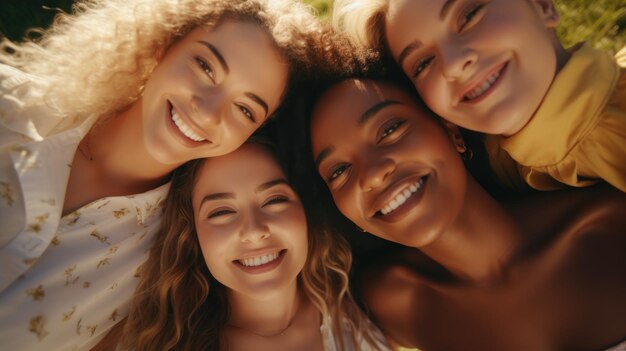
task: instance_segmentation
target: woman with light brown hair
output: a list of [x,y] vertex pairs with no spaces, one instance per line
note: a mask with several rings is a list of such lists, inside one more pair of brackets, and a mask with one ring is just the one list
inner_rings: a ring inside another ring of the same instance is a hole
[[172,171],[189,160],[222,155],[237,148],[278,109],[292,81],[304,72],[313,70],[324,45],[318,45],[325,31],[310,10],[297,1],[277,0],[85,0],[74,4],[75,14],[59,16],[55,24],[39,40],[21,43],[1,42],[0,65],[0,242],[0,344],[9,349],[88,350],[128,313],[129,302],[138,280],[138,267],[145,259],[160,223],[161,205],[166,196]]
[[333,232],[323,229],[314,218],[305,214],[303,205],[270,147],[257,142],[252,142],[225,156],[193,161],[175,171],[163,218],[163,226],[147,261],[142,267],[142,275],[126,326],[125,348],[143,350],[383,350],[387,347],[379,339],[380,335],[352,300],[348,287],[348,273],[351,263],[351,253],[346,241]]

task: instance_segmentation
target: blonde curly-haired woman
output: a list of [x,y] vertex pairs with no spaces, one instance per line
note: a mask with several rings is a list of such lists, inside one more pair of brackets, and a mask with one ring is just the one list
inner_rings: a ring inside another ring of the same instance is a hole
[[0,344],[7,349],[85,350],[91,348],[128,314],[128,306],[140,274],[138,267],[145,260],[160,221],[161,205],[167,194],[171,171],[191,159],[222,155],[237,148],[278,109],[291,81],[301,72],[311,69],[322,28],[305,5],[285,0],[219,0],[203,1],[181,0],[91,0],[75,3],[75,14],[61,16],[39,41],[20,43],[2,42],[0,73],[0,244]]

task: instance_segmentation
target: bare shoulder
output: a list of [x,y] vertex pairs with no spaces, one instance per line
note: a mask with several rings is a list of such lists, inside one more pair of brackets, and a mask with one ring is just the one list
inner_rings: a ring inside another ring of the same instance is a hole
[[617,189],[607,185],[604,184],[589,188],[586,188],[571,194],[572,198],[564,200],[571,203],[570,213],[564,216],[565,221],[571,229],[571,234],[583,237],[587,235],[597,235],[601,234],[610,235],[616,235],[626,234],[626,194]]
[[606,184],[600,184],[592,187],[577,189],[568,189],[560,191],[537,193],[519,201],[508,205],[513,215],[527,233],[536,233],[549,232],[551,236],[556,232],[583,235],[597,233],[626,233],[626,194]]
[[415,332],[422,320],[423,316],[435,294],[427,282],[428,280],[416,262],[414,257],[421,255],[418,250],[411,248],[401,248],[390,252],[386,252],[368,256],[365,264],[360,265],[357,272],[356,283],[357,294],[363,302],[372,319],[392,342],[401,345],[414,345]]

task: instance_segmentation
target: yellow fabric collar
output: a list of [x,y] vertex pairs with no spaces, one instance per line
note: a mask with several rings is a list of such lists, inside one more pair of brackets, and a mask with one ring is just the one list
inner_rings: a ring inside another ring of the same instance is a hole
[[557,75],[551,85],[542,103],[529,123],[520,131],[514,135],[507,138],[502,137],[500,144],[519,164],[530,166],[546,166],[558,163],[565,157],[578,140],[594,127],[619,78],[619,68],[612,57],[608,54],[594,49],[586,43],[580,43],[573,48],[573,55]]

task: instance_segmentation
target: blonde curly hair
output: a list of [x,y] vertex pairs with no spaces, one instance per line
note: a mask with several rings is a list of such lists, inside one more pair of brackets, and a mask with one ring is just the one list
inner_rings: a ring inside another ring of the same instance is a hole
[[27,101],[31,105],[45,104],[53,108],[60,117],[70,117],[80,120],[94,114],[98,116],[109,116],[123,110],[141,96],[146,81],[160,58],[174,42],[199,25],[214,26],[225,19],[236,19],[252,21],[268,31],[278,49],[291,68],[290,77],[299,72],[309,72],[319,67],[320,54],[315,54],[326,45],[319,43],[324,33],[324,27],[316,18],[311,8],[297,1],[281,0],[82,0],[74,4],[74,15],[59,14],[51,28],[43,33],[41,38],[14,44],[7,39],[0,39],[0,62],[8,64],[40,79],[41,84],[32,87],[40,93],[32,96],[44,96],[44,101]]
[[389,4],[389,0],[335,0],[332,17],[332,21],[333,25],[337,30],[346,34],[353,44],[362,47],[368,47],[378,50],[382,50],[386,49],[385,33],[385,20]]

